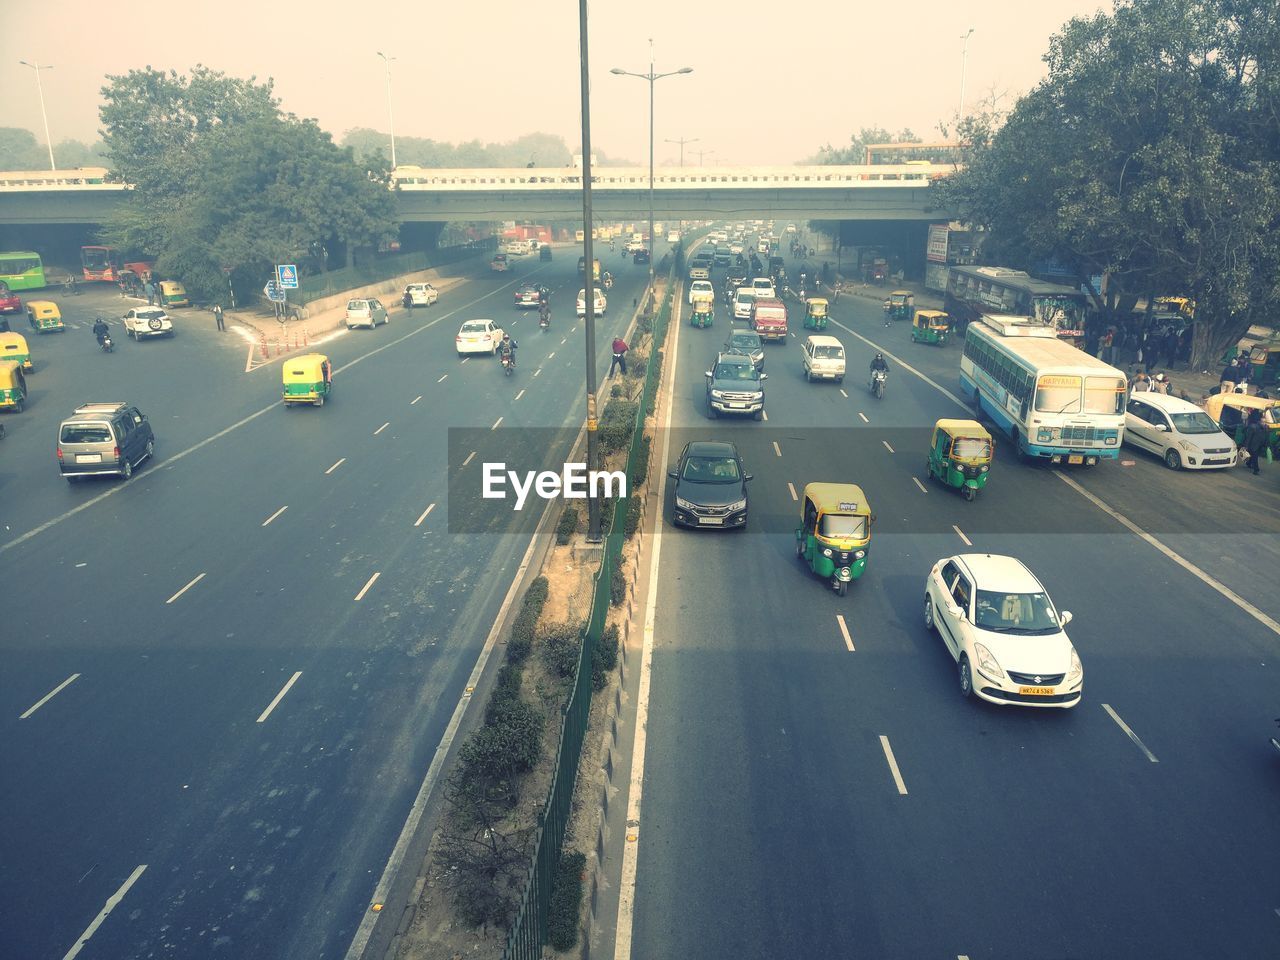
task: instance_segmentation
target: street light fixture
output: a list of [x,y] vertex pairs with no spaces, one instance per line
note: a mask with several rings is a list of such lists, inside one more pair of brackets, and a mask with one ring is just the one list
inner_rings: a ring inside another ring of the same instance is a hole
[[376,54],[384,60],[386,72],[387,94],[390,128],[391,150],[391,161],[392,169],[397,168],[396,157],[392,96],[391,73],[390,63],[397,58],[389,57],[380,51]]
[[965,85],[967,61],[967,50],[969,38],[974,34],[976,28],[970,27],[967,33],[961,37],[963,42],[962,55],[962,67],[960,87],[959,117],[963,118],[964,103],[965,97]]
[[677,139],[665,139],[664,142],[680,145],[680,157],[679,166],[683,169],[684,149],[685,144],[699,142],[699,138],[681,138]]
[[49,130],[40,74],[41,70],[53,69],[52,65],[41,65],[37,62],[29,62],[21,59],[19,62],[35,70],[40,104],[50,163],[50,171],[56,171],[56,167]]
[[631,76],[648,81],[650,90],[649,131],[649,231],[650,240],[649,289],[652,294],[655,275],[654,254],[656,246],[654,231],[654,213],[653,209],[654,189],[654,85],[657,80],[665,77],[693,73],[693,68],[686,66],[674,71],[655,73],[652,55],[652,39],[650,39],[650,70],[646,73],[637,73],[616,68],[610,69],[612,74],[623,76]]

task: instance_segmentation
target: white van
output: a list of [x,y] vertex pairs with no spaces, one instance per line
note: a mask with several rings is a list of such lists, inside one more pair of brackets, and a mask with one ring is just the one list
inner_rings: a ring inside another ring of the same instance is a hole
[[753,303],[755,299],[755,292],[751,287],[741,286],[735,292],[733,300],[733,317],[737,320],[750,321]]
[[839,383],[843,381],[846,369],[846,361],[844,349],[839,340],[834,337],[826,335],[812,335],[807,337],[803,345],[802,356],[802,364],[806,380],[810,382],[815,379],[832,379]]

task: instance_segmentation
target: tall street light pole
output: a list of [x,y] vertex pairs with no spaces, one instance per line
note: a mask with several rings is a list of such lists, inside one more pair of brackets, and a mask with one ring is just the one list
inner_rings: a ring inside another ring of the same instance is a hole
[[[598,470],[598,440],[596,360],[594,318],[595,264],[592,231],[592,162],[591,155],[587,0],[579,0],[581,121],[584,259],[584,321],[586,358],[587,444],[587,470]],[[588,529],[586,539],[588,543],[599,543],[603,540],[601,506],[592,484],[588,494]]]
[[683,169],[684,151],[684,146],[689,143],[699,142],[699,138],[681,138],[677,139],[665,139],[664,142],[680,145],[680,157],[679,166]]
[[963,42],[962,53],[962,66],[960,88],[959,117],[963,117],[965,94],[965,87],[967,60],[967,50],[969,39],[975,31],[975,28],[970,27],[967,33],[961,38]]
[[391,72],[390,63],[397,58],[389,57],[380,51],[376,54],[384,60],[386,72],[387,95],[390,127],[391,151],[391,159],[392,169],[397,168],[396,155],[394,125]]
[[56,167],[49,130],[40,74],[41,70],[53,69],[52,65],[41,65],[37,62],[30,62],[20,59],[20,63],[34,69],[36,75],[38,92],[46,141],[49,157],[51,171],[56,171]]
[[640,78],[649,82],[650,101],[649,120],[649,234],[650,238],[649,289],[652,295],[655,276],[654,254],[656,246],[654,231],[654,87],[656,80],[669,76],[693,73],[692,67],[684,67],[677,70],[659,74],[655,72],[652,54],[652,40],[650,39],[651,58],[649,71],[643,74],[627,71],[617,68],[610,70],[613,74]]
[[708,155],[712,155],[716,152],[713,150],[699,150],[695,152],[697,152],[699,159],[699,166],[702,167],[704,157]]

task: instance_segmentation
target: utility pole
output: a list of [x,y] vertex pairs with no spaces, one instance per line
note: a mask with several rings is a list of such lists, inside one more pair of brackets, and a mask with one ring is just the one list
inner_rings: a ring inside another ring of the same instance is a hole
[[967,33],[961,37],[963,42],[962,55],[962,66],[960,88],[959,117],[963,118],[965,95],[965,87],[967,60],[967,50],[969,39],[975,31],[976,28],[970,27]]
[[677,139],[665,139],[664,142],[668,143],[679,144],[680,148],[680,157],[679,166],[683,169],[684,153],[684,146],[689,143],[699,142],[699,138],[681,138]]
[[43,97],[42,86],[40,71],[53,69],[52,65],[41,65],[37,62],[30,62],[21,59],[20,63],[34,69],[37,81],[37,87],[48,151],[51,171],[56,171],[56,165],[52,148],[52,142],[50,137],[45,104]]
[[704,156],[708,155],[712,155],[716,152],[713,150],[699,150],[695,151],[698,155],[699,159],[699,166],[701,167],[703,164],[703,160]]
[[[594,270],[591,155],[587,0],[579,0],[580,52],[580,81],[582,144],[583,231],[584,239],[584,321],[586,361],[587,441],[587,471],[598,469],[598,436],[594,306],[595,281]],[[603,540],[601,506],[593,486],[588,491],[588,529],[586,539],[588,543],[599,543]]]
[[386,71],[387,94],[390,129],[391,151],[391,165],[393,170],[397,167],[396,156],[394,125],[391,72],[390,63],[397,58],[389,57],[380,51],[376,54],[384,60]]

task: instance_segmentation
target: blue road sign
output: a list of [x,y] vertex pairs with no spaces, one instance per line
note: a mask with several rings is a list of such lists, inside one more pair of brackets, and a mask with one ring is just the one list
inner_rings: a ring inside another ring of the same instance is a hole
[[293,264],[283,264],[276,267],[277,276],[279,284],[282,288],[289,289],[297,289],[299,285],[297,267]]
[[268,299],[274,302],[285,302],[286,296],[284,289],[279,284],[276,280],[273,279],[268,281],[264,288],[264,293]]

